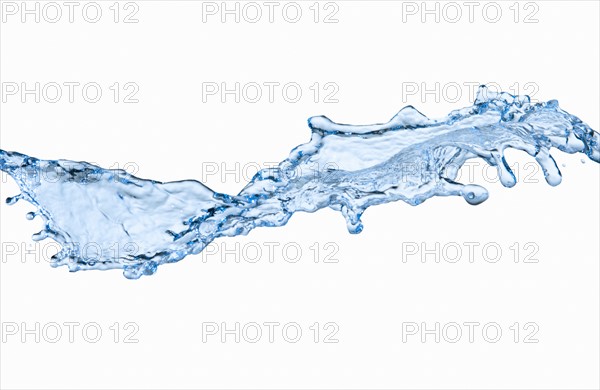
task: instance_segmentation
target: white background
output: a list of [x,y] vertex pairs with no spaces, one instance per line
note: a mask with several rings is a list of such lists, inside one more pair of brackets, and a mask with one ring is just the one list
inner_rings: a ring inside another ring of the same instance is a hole
[[[56,343],[10,335],[1,345],[0,385],[5,388],[401,388],[599,388],[599,166],[555,150],[554,156],[563,173],[563,184],[552,188],[537,171],[535,183],[519,183],[511,189],[475,178],[490,190],[490,200],[474,208],[459,198],[434,198],[417,207],[396,203],[371,208],[362,216],[366,228],[360,235],[348,235],[342,216],[330,210],[297,215],[283,228],[254,230],[249,236],[218,241],[229,248],[254,242],[298,243],[304,252],[298,263],[286,263],[279,249],[272,264],[265,255],[255,264],[218,255],[189,257],[177,264],[160,267],[156,275],[130,282],[118,271],[69,273],[66,268],[53,269],[45,263],[2,253],[1,274],[1,323],[98,323],[104,332],[99,343],[86,342],[77,331],[73,344],[64,336]],[[1,23],[1,82],[98,82],[104,89],[99,103],[86,103],[79,94],[73,103],[23,102],[11,95],[1,107],[1,147],[41,158],[91,161],[105,167],[132,163],[139,167],[138,176],[165,181],[206,177],[202,163],[248,164],[281,161],[295,145],[308,141],[307,117],[323,114],[338,122],[360,124],[386,121],[408,102],[432,118],[470,104],[465,88],[459,102],[414,95],[405,103],[402,83],[446,83],[496,82],[507,88],[517,83],[535,83],[537,100],[558,99],[563,108],[599,130],[599,3],[538,1],[537,23],[523,23],[523,3],[518,24],[509,8],[513,2],[499,2],[504,14],[498,23],[488,23],[477,8],[474,22],[420,21],[418,14],[402,21],[402,2],[339,2],[338,23],[314,23],[310,2],[300,2],[304,15],[298,23],[287,23],[276,11],[274,23],[220,22],[217,15],[202,23],[202,2],[137,1],[139,24],[113,23],[110,2],[102,2],[103,18],[95,24],[85,22],[76,11],[74,23],[20,22],[18,14]],[[221,102],[217,96],[202,102],[202,82],[298,82],[303,88],[303,99],[290,104],[279,96],[273,103]],[[265,334],[257,344],[212,336],[202,342],[202,323],[297,322],[304,334],[297,344],[283,340],[280,326],[271,344]],[[472,264],[465,255],[455,264],[409,257],[403,262],[403,242],[431,246],[458,242],[497,243],[504,252],[499,262],[484,262],[479,249]],[[403,322],[429,325],[466,322],[497,323],[503,332],[500,342],[486,342],[478,327],[472,344],[465,333],[456,344],[428,336],[424,344],[418,335],[402,340]],[[23,215],[34,208],[22,202],[10,208],[1,202],[1,243],[31,243],[30,236],[41,228],[41,221],[27,221]],[[117,81],[137,83],[139,104],[114,103],[108,86]],[[532,242],[539,248],[536,264],[515,263],[510,245]],[[336,82],[338,103],[315,103],[309,85]],[[114,342],[110,325],[136,322],[138,343]],[[244,181],[212,175],[204,182],[216,191],[236,193]],[[338,263],[326,264],[308,248],[316,242],[321,248],[330,241],[336,245]],[[316,344],[310,325],[335,322],[337,343],[323,343],[323,329]],[[537,323],[536,343],[524,343],[524,329],[515,343],[511,324]],[[0,191],[2,198],[18,193],[15,183],[3,176]],[[507,157],[523,166],[532,159],[512,152]]]

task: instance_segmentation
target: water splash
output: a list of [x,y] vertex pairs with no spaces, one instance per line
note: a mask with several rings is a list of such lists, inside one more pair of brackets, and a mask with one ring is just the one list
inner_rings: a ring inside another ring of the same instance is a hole
[[121,268],[127,278],[134,279],[154,273],[159,265],[178,261],[190,254],[198,253],[217,237],[244,235],[258,226],[283,226],[296,211],[312,212],[327,207],[342,212],[351,234],[362,231],[361,215],[370,206],[401,200],[414,206],[434,196],[461,196],[474,206],[488,199],[488,191],[481,186],[456,182],[459,169],[468,159],[481,158],[497,169],[501,183],[507,187],[515,186],[516,180],[503,155],[506,148],[523,150],[535,158],[542,168],[548,184],[555,186],[561,182],[561,173],[550,153],[552,146],[568,153],[582,153],[595,162],[600,162],[599,134],[577,118],[559,108],[557,101],[533,104],[528,97],[493,92],[481,86],[473,106],[454,111],[441,120],[429,119],[411,106],[405,107],[387,123],[361,126],[338,124],[323,116],[311,117],[308,122],[312,135],[310,141],[295,148],[277,168],[263,169],[235,196],[215,192],[198,181],[191,180],[165,183],[137,178],[121,170],[104,169],[88,163],[63,160],[41,160],[18,153],[0,150],[0,168],[15,179],[21,190],[20,194],[6,200],[10,205],[22,198],[37,207],[37,212],[27,214],[28,220],[40,215],[45,221],[44,229],[33,236],[34,240],[55,239],[63,247],[52,259],[52,267],[67,265],[70,271]]

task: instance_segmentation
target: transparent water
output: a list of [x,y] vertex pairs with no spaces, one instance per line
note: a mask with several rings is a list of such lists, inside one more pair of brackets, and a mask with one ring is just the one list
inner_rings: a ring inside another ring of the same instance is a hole
[[261,170],[237,195],[217,193],[195,180],[165,183],[137,178],[121,170],[104,169],[88,163],[63,160],[41,160],[19,153],[0,150],[0,169],[12,176],[22,192],[6,200],[10,205],[22,198],[37,207],[37,211],[26,215],[30,220],[38,216],[45,220],[45,228],[33,236],[34,241],[50,238],[60,243],[62,248],[52,259],[52,266],[68,265],[69,271],[121,269],[126,277],[133,279],[154,273],[160,264],[176,262],[191,254],[199,253],[214,239],[224,236],[244,235],[258,226],[283,226],[296,211],[313,212],[327,206],[342,213],[352,234],[362,231],[361,215],[370,206],[401,200],[415,206],[434,196],[461,196],[474,206],[488,199],[488,190],[478,185],[455,182],[460,167],[469,159],[481,158],[497,169],[501,183],[507,187],[515,186],[516,180],[504,158],[504,149],[511,148],[522,150],[533,156],[542,168],[548,184],[555,186],[561,182],[561,173],[549,151],[554,147],[566,153],[582,153],[595,162],[600,162],[599,134],[579,119],[559,108],[557,100],[533,104],[528,97],[493,92],[481,86],[473,106],[451,112],[447,117],[437,120],[429,119],[411,106],[405,107],[387,123],[359,126],[334,123],[323,115],[307,120],[312,133],[310,141],[293,149],[288,157],[275,168]]

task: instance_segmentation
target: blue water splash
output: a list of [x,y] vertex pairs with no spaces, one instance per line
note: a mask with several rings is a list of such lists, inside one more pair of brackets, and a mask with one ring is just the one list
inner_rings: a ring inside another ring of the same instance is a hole
[[508,148],[523,150],[535,158],[542,168],[547,182],[554,187],[561,182],[561,174],[549,151],[553,147],[568,153],[583,153],[596,162],[600,161],[599,134],[577,118],[559,108],[557,101],[533,104],[528,97],[493,92],[482,86],[473,106],[454,111],[441,120],[429,119],[411,106],[405,107],[387,123],[362,126],[338,124],[323,116],[311,117],[308,122],[312,135],[310,141],[295,148],[277,168],[263,169],[235,196],[215,192],[198,181],[191,180],[165,183],[137,178],[121,170],[104,169],[85,162],[62,160],[41,160],[18,153],[0,150],[0,168],[14,178],[21,190],[20,194],[6,200],[11,204],[22,198],[36,206],[38,211],[27,214],[28,220],[40,215],[45,220],[45,228],[33,236],[33,240],[54,239],[63,247],[52,259],[52,267],[67,265],[70,271],[121,268],[127,278],[134,279],[154,273],[159,265],[178,261],[190,254],[198,253],[217,237],[244,235],[258,226],[283,226],[296,211],[312,212],[327,207],[342,212],[351,234],[362,231],[361,215],[370,206],[401,200],[414,206],[434,196],[461,196],[474,206],[488,199],[488,191],[480,186],[455,182],[459,169],[468,159],[481,158],[497,169],[501,183],[508,188],[514,186],[517,180],[504,158],[504,150]]

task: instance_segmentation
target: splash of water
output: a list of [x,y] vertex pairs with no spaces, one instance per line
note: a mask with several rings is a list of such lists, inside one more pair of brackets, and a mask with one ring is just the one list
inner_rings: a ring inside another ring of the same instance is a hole
[[309,142],[296,147],[277,168],[263,169],[235,196],[215,192],[198,181],[191,180],[165,183],[137,178],[121,170],[104,169],[88,163],[63,160],[41,160],[18,153],[0,150],[0,168],[14,178],[21,190],[20,194],[6,200],[11,204],[22,198],[37,207],[37,212],[27,214],[28,220],[40,215],[45,221],[44,229],[33,236],[33,240],[54,239],[63,247],[51,260],[54,267],[65,265],[72,271],[122,268],[125,277],[133,279],[154,273],[159,265],[178,261],[190,254],[198,253],[217,237],[244,235],[258,226],[283,226],[296,211],[312,212],[327,207],[342,212],[351,234],[362,231],[361,215],[370,206],[401,200],[414,206],[434,196],[461,196],[474,206],[488,199],[488,191],[481,186],[456,182],[459,169],[468,159],[481,158],[497,169],[500,181],[506,187],[515,186],[516,180],[504,157],[504,149],[511,148],[522,150],[533,156],[542,168],[548,184],[555,186],[561,182],[561,174],[550,152],[552,146],[568,153],[581,153],[600,163],[599,134],[579,119],[559,108],[557,100],[533,104],[528,97],[493,92],[482,86],[473,106],[451,112],[446,118],[435,120],[429,119],[411,106],[405,107],[387,123],[359,126],[334,123],[325,116],[311,117],[308,122],[312,135]]

